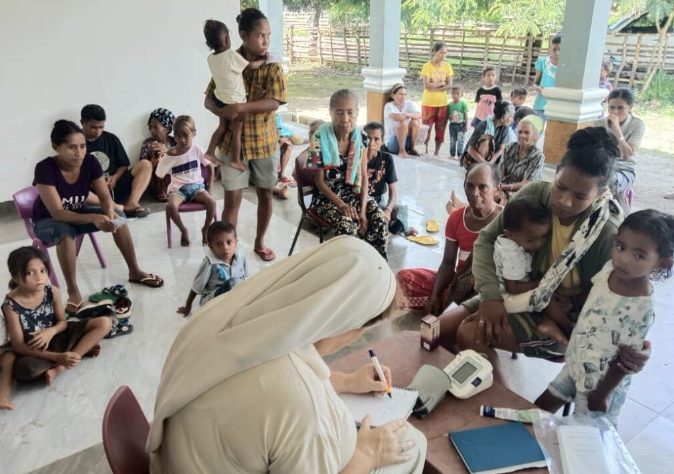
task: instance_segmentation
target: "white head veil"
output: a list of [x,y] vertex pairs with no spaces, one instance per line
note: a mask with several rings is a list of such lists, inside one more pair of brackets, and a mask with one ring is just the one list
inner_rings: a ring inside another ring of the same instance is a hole
[[338,335],[360,327],[384,311],[392,302],[396,287],[394,275],[383,258],[369,244],[353,237],[341,236],[308,251],[297,254],[263,270],[258,274],[236,286],[232,291],[210,301],[197,312],[178,334],[164,364],[155,405],[155,414],[148,440],[148,452],[156,451],[162,443],[164,422],[203,393],[230,377],[264,362],[275,359],[324,338]]

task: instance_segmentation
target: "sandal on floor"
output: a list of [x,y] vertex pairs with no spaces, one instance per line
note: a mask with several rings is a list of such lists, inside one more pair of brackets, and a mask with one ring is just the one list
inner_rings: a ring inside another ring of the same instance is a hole
[[130,317],[132,306],[133,306],[131,301],[129,298],[122,296],[118,297],[113,306],[117,319],[127,319]]
[[141,206],[140,206],[133,209],[125,210],[124,213],[125,213],[127,217],[136,217],[140,218],[145,217],[149,215],[150,211],[149,209]]
[[131,283],[143,285],[152,288],[158,288],[163,286],[164,282],[162,278],[156,275],[150,273],[146,275],[148,276],[138,279],[129,279],[130,284]]
[[273,250],[269,248],[264,248],[260,249],[255,249],[254,251],[261,259],[262,260],[266,262],[274,260],[276,256]]
[[113,338],[118,336],[132,333],[134,329],[134,326],[128,322],[128,318],[123,320],[115,320],[109,333],[104,337],[107,339]]
[[439,223],[434,219],[430,219],[426,221],[426,231],[430,233],[435,233],[439,231]]
[[96,303],[89,303],[81,307],[76,313],[73,313],[69,316],[75,318],[81,321],[93,318],[104,316],[112,316],[114,312],[111,302],[107,301],[104,301]]
[[417,243],[421,245],[430,246],[438,245],[439,241],[432,236],[428,235],[415,235],[413,236],[407,236],[407,239],[413,242]]

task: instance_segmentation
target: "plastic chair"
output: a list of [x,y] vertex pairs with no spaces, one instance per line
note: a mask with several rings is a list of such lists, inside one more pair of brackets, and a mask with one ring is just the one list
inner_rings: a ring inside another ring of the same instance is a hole
[[[200,203],[194,202],[185,202],[180,205],[178,209],[180,213],[184,213],[204,211],[206,210],[206,206]],[[201,171],[205,186],[207,191],[210,191],[211,177],[212,172],[210,166],[201,164]],[[172,248],[172,223],[167,208],[165,212],[166,218],[166,231],[168,248]],[[217,215],[217,207],[216,205],[215,220],[218,220]]]
[[[17,191],[13,196],[13,198],[18,215],[23,221],[27,232],[32,241],[32,246],[41,250],[46,256],[49,262],[50,280],[53,285],[59,287],[58,280],[47,249],[55,245],[45,243],[36,236],[33,229],[33,206],[39,195],[36,187],[30,186]],[[79,255],[83,240],[85,235],[89,236],[92,245],[102,268],[106,268],[106,262],[95,236],[93,233],[79,235],[75,238],[77,256]]]
[[108,403],[103,417],[102,432],[103,446],[111,471],[115,474],[142,474],[149,473],[149,456],[145,448],[150,426],[135,396],[128,386],[120,386]]
[[306,161],[306,151],[297,156],[293,173],[293,177],[297,184],[297,198],[302,214],[301,218],[288,255],[292,255],[301,230],[305,221],[309,222],[318,227],[320,244],[324,242],[324,229],[329,230],[333,228],[330,224],[317,214],[310,206],[315,187],[314,182],[314,171],[305,167]]

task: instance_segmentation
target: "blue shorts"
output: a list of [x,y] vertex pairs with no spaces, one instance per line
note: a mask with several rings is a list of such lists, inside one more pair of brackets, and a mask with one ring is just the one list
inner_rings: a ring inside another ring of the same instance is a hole
[[178,196],[182,198],[185,202],[189,202],[193,200],[196,196],[202,192],[205,192],[205,186],[202,182],[198,184],[186,184],[182,186],[176,191],[170,193]]
[[[79,235],[95,232],[99,230],[94,224],[73,224],[55,220],[51,218],[45,218],[34,223],[33,228],[35,235],[46,244],[51,245],[56,245],[65,237],[74,238]],[[86,205],[74,212],[85,214],[104,214],[101,206]],[[126,217],[122,211],[115,210],[116,214],[121,217]]]
[[[389,140],[386,145],[386,147],[390,153],[394,154],[398,154],[400,152],[400,148],[398,142],[397,137],[394,135],[389,138]],[[408,135],[405,142],[405,150],[408,151],[412,148],[411,137]]]
[[589,410],[587,397],[588,393],[577,391],[575,382],[569,373],[566,364],[557,377],[548,385],[548,391],[557,398],[566,402],[575,402],[575,408],[574,413],[577,413],[592,417],[606,416],[613,425],[617,427],[617,422],[621,409],[625,402],[627,397],[627,387],[630,385],[621,384],[609,395],[606,401],[607,408],[607,412],[595,412]]

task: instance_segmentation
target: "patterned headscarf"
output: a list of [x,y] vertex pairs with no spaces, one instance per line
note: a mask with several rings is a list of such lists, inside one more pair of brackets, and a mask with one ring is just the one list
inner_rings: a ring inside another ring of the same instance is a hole
[[173,113],[169,110],[164,108],[158,108],[152,111],[148,119],[148,127],[152,119],[156,119],[167,129],[169,134],[172,132],[173,124],[175,117]]

